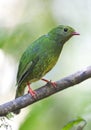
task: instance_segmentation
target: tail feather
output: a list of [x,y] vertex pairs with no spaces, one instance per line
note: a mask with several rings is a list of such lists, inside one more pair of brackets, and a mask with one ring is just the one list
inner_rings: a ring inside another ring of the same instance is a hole
[[[20,87],[17,87],[15,98],[15,99],[23,95],[24,95],[24,87],[22,86],[18,86]],[[20,113],[20,109],[13,111],[14,114],[19,114]]]

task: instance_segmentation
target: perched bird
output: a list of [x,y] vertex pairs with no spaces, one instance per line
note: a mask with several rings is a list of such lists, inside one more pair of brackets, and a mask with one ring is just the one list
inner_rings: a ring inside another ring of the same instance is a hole
[[[49,32],[47,34],[40,37],[32,43],[29,46],[25,51],[22,56],[20,60],[17,76],[17,86],[16,96],[15,98],[22,96],[24,94],[24,90],[27,84],[29,88],[29,93],[34,97],[36,95],[35,91],[34,91],[29,87],[30,83],[34,82],[41,79],[41,78],[53,68],[57,61],[59,57],[63,47],[64,43],[69,40],[72,36],[77,35],[79,35],[79,33],[75,32],[75,31],[72,27],[68,26],[60,25],[58,27],[54,28]],[[17,114],[21,111],[19,110],[17,110],[13,113]],[[43,80],[47,81],[44,79],[43,79]]]

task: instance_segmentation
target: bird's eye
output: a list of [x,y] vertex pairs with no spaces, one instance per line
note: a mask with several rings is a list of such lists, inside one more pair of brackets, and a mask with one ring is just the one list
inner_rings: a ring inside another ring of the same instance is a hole
[[67,32],[68,30],[68,28],[64,28],[64,32]]

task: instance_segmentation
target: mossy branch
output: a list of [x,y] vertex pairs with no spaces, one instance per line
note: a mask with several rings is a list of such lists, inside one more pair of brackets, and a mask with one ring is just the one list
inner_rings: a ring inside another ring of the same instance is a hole
[[65,89],[73,86],[89,78],[91,78],[91,66],[90,66],[86,68],[73,74],[66,77],[58,81],[56,81],[57,86],[56,88],[54,87],[49,83],[48,83],[45,85],[35,90],[37,94],[36,99],[35,99],[29,94],[27,94],[14,100],[8,102],[4,104],[0,105],[0,116],[4,116],[8,114],[10,112],[12,112],[18,109],[21,109],[25,107],[38,101],[43,99],[56,93]]

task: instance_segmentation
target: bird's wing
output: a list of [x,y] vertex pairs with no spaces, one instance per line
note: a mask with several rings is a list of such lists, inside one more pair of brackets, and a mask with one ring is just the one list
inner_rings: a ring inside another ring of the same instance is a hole
[[23,54],[20,60],[19,67],[18,68],[17,79],[17,83],[18,87],[20,83],[21,84],[24,79],[26,78],[29,73],[31,73],[32,70],[38,61],[39,59],[38,53],[39,51],[39,46],[34,44],[31,44]]
[[45,35],[43,36],[38,39],[27,48],[27,49],[23,54],[20,60],[20,62],[18,70],[17,79],[17,83],[18,85],[22,83],[23,80],[27,78],[27,77],[31,72],[39,60],[39,59],[41,55],[42,54],[47,51],[44,49],[46,48],[44,43],[49,43],[49,39],[46,37],[49,37]]
[[19,87],[21,84],[27,77],[32,71],[35,66],[39,60],[39,58],[37,57],[31,61],[30,60],[30,64],[29,62],[26,67],[20,76],[17,80],[17,83]]

